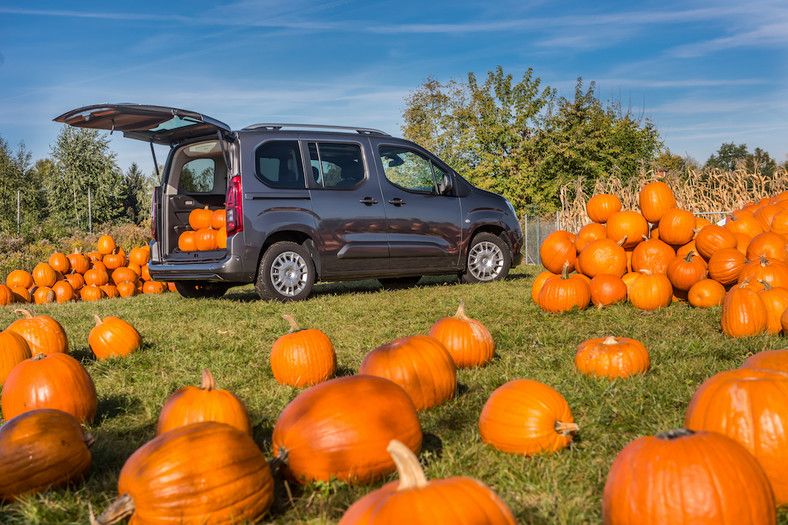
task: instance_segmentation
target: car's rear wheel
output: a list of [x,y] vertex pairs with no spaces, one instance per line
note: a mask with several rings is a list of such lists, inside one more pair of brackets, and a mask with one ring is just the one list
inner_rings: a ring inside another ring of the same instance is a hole
[[175,281],[175,287],[179,294],[186,298],[217,298],[222,297],[231,286],[231,285],[224,283],[193,281]]
[[468,283],[489,282],[500,280],[507,276],[511,266],[511,255],[509,247],[501,237],[487,232],[477,234],[472,240],[468,252],[465,270],[461,275],[462,280]]
[[275,243],[267,249],[261,260],[255,285],[256,292],[262,299],[282,301],[296,301],[306,298],[310,293],[315,280],[315,268],[309,251],[303,246],[294,242],[284,241]]

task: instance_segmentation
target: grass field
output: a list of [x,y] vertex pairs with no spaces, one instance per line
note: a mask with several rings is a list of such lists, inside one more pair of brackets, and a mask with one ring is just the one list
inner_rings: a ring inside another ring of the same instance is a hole
[[[311,298],[301,303],[283,304],[258,301],[251,286],[232,290],[221,300],[185,300],[174,294],[34,307],[33,311],[55,317],[67,330],[72,355],[83,362],[97,386],[99,401],[97,420],[88,430],[95,436],[92,467],[86,480],[67,489],[25,498],[0,508],[0,523],[87,523],[89,502],[101,512],[116,495],[117,476],[128,455],[154,436],[159,411],[168,396],[183,385],[199,385],[201,368],[210,367],[219,388],[230,389],[247,404],[254,428],[254,438],[267,457],[271,459],[271,433],[280,412],[300,391],[277,384],[268,365],[271,345],[290,328],[280,314],[293,314],[302,327],[317,328],[328,334],[337,351],[339,375],[354,374],[368,351],[402,336],[426,333],[435,320],[454,314],[462,298],[468,315],[487,324],[497,342],[496,357],[486,368],[458,371],[458,395],[449,403],[420,414],[425,446],[420,458],[430,479],[459,475],[477,477],[504,498],[521,524],[601,523],[601,497],[608,469],[618,452],[634,438],[681,426],[690,397],[703,380],[722,370],[738,367],[749,354],[788,346],[781,336],[761,336],[736,340],[724,337],[719,328],[720,308],[702,310],[679,304],[649,314],[625,305],[554,315],[546,314],[531,302],[530,287],[539,267],[521,266],[504,282],[482,285],[460,285],[455,278],[425,278],[419,287],[398,291],[382,291],[375,281],[317,285]],[[504,454],[482,444],[476,424],[483,405],[495,388],[518,377],[534,379],[552,386],[565,397],[580,428],[572,447],[552,455],[526,457]],[[353,486],[337,482],[288,487],[277,477],[276,501],[265,521],[277,523],[333,523],[354,500],[378,486]],[[651,353],[652,368],[645,376],[613,381],[584,377],[574,369],[573,358],[578,344],[586,339],[607,335],[628,336],[642,341]],[[133,323],[145,339],[143,350],[126,358],[97,362],[86,344],[94,314],[119,316]],[[18,317],[12,306],[0,308],[0,327],[5,327]],[[788,508],[779,512],[780,523],[788,524]]]

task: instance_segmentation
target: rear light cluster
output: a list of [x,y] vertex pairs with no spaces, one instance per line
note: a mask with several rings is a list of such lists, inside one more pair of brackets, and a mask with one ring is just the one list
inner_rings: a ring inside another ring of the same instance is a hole
[[243,223],[242,194],[241,177],[237,175],[231,179],[228,188],[225,207],[226,209],[226,223],[227,237],[243,230]]

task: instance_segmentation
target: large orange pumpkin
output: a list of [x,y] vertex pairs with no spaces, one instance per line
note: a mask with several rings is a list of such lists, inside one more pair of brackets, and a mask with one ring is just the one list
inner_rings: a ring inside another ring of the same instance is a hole
[[642,214],[648,222],[658,223],[666,210],[676,207],[676,201],[673,192],[669,186],[663,182],[659,181],[655,181],[645,185],[641,190],[639,194],[639,201],[640,209]]
[[67,255],[71,269],[74,273],[83,274],[89,269],[90,259],[85,254],[75,250],[75,252],[71,254]]
[[28,272],[24,270],[12,270],[8,275],[6,279],[6,285],[12,288],[18,286],[29,289],[35,284],[32,275]]
[[338,525],[371,525],[377,523],[407,523],[411,525],[434,525],[438,516],[441,522],[459,525],[515,525],[515,519],[506,504],[490,489],[478,480],[465,477],[454,477],[429,481],[426,477],[415,454],[406,446],[397,440],[392,440],[387,449],[397,467],[399,480],[391,482],[359,499],[344,514]]
[[564,268],[560,276],[553,277],[546,280],[539,295],[539,305],[543,310],[555,313],[564,311],[568,311],[574,308],[580,309],[584,309],[590,304],[590,287],[589,282],[585,278],[575,274],[569,275],[567,271],[568,263],[565,263]]
[[63,274],[67,273],[70,269],[70,263],[66,255],[59,252],[54,252],[50,257],[48,261],[49,264],[54,270]]
[[298,387],[309,386],[325,381],[336,374],[336,352],[329,338],[322,331],[315,329],[301,329],[293,317],[288,315],[282,316],[290,325],[290,332],[278,338],[271,349],[270,362],[274,377],[280,384]]
[[668,265],[666,274],[674,289],[683,291],[687,291],[697,282],[706,278],[708,273],[706,262],[692,250],[684,257],[675,257]]
[[43,304],[54,303],[56,300],[56,295],[52,288],[45,286],[39,286],[33,294],[33,299],[36,304]]
[[631,270],[637,272],[643,270],[647,270],[653,273],[665,274],[671,261],[676,257],[676,251],[668,244],[660,239],[651,239],[645,238],[642,242],[637,245],[632,252],[631,261]]
[[55,299],[57,303],[62,303],[74,300],[74,290],[72,286],[68,280],[58,281],[53,285],[52,290],[55,294]]
[[627,286],[621,277],[609,274],[598,274],[589,282],[592,303],[599,308],[616,303],[625,301],[627,297]]
[[194,238],[196,247],[198,251],[208,251],[217,249],[216,230],[209,228],[204,228],[197,231]]
[[565,263],[568,264],[568,271],[574,271],[577,252],[575,246],[575,235],[562,230],[558,230],[549,234],[542,243],[539,250],[540,260],[545,269],[553,273],[560,273]]
[[736,283],[740,274],[744,268],[746,261],[745,255],[735,248],[722,248],[713,253],[708,262],[708,273],[709,277],[719,282],[724,286],[729,286]]
[[644,237],[648,238],[649,228],[647,221],[639,212],[631,211],[621,211],[613,213],[608,219],[606,225],[608,238],[616,242],[621,242],[622,247],[626,250],[631,250],[642,241]]
[[226,229],[226,209],[217,209],[212,212],[212,215],[210,227],[215,230],[221,230]]
[[741,525],[772,525],[777,521],[772,492],[762,468],[746,449],[728,437],[712,432],[695,432],[679,429],[636,439],[627,445],[617,456],[609,470],[603,493],[602,511],[604,525],[718,525],[723,523]]
[[707,261],[715,251],[724,248],[737,248],[737,238],[730,230],[715,224],[704,226],[695,237],[695,247],[698,253]]
[[630,286],[628,292],[629,300],[633,306],[641,310],[650,311],[669,306],[673,298],[673,288],[671,283],[667,276],[662,274],[653,274],[644,269],[641,276],[635,279]]
[[774,370],[788,373],[788,349],[779,349],[777,350],[765,350],[752,355],[744,361],[740,368],[752,368]]
[[579,429],[563,396],[548,385],[529,379],[521,379],[508,382],[495,390],[484,405],[479,420],[479,429],[482,441],[504,452],[528,455],[554,452],[568,446],[572,439],[572,434]]
[[621,245],[610,239],[600,239],[589,243],[578,256],[577,262],[581,269],[583,274],[592,278],[600,274],[610,274],[622,277],[627,271],[627,253]]
[[58,273],[47,263],[40,263],[33,269],[32,276],[35,284],[40,287],[51,287],[58,279]]
[[649,353],[643,344],[637,340],[625,337],[617,337],[609,336],[589,339],[581,343],[578,347],[574,360],[575,365],[580,372],[586,375],[606,377],[611,379],[628,377],[635,374],[643,374],[648,370],[650,363]]
[[206,206],[200,210],[200,208],[194,209],[190,212],[188,220],[190,226],[193,230],[197,231],[204,228],[210,228],[213,212]]
[[100,286],[107,284],[109,281],[109,273],[104,269],[97,268],[93,268],[84,273],[84,280],[87,285]]
[[23,337],[27,342],[33,355],[39,354],[68,353],[69,349],[67,334],[58,321],[46,315],[34,315],[27,309],[14,310],[24,317],[12,323],[7,329],[17,333]]
[[29,346],[24,338],[15,332],[8,330],[0,331],[0,388],[4,384],[7,377],[11,371],[16,365],[32,356]]
[[578,232],[574,241],[576,252],[579,254],[590,242],[601,239],[607,238],[606,225],[593,222],[583,226]]
[[492,360],[496,345],[490,330],[481,322],[467,316],[465,310],[464,303],[462,299],[454,316],[442,318],[432,325],[428,334],[441,342],[450,354],[457,368],[472,368],[485,365]]
[[158,418],[157,435],[182,426],[201,421],[215,421],[228,424],[251,436],[252,428],[247,409],[244,403],[230,391],[216,388],[213,376],[205,367],[202,371],[202,383],[200,387],[186,386],[179,389],[169,397],[162,408]]
[[142,344],[141,335],[129,322],[114,316],[109,316],[101,319],[98,315],[94,315],[95,325],[90,331],[88,339],[90,348],[99,361],[112,357],[121,357],[126,356],[138,350]]
[[676,208],[672,208],[664,211],[660,219],[659,224],[660,240],[672,245],[682,245],[692,240],[695,234],[695,216],[689,211]]
[[782,236],[773,232],[766,231],[752,238],[747,248],[747,259],[751,261],[758,260],[761,256],[773,260],[785,262],[788,258],[788,241]]
[[428,335],[416,335],[398,339],[377,348],[366,355],[360,366],[358,373],[372,375],[389,379],[403,388],[411,398],[417,411],[422,411],[439,405],[453,398],[457,387],[456,376],[456,367],[451,355],[440,341]]
[[743,337],[755,335],[762,333],[767,329],[767,314],[765,305],[758,293],[740,284],[728,292],[723,302],[721,321],[722,332],[729,337]]
[[722,433],[744,445],[759,461],[771,483],[778,506],[788,503],[788,411],[784,409],[788,404],[788,373],[771,370],[740,368],[718,373],[705,381],[693,394],[685,416],[685,425],[688,429]]
[[327,481],[333,477],[341,481],[367,483],[394,471],[396,466],[385,449],[393,438],[399,440],[416,454],[421,449],[422,433],[417,413],[412,401],[402,388],[389,380],[374,376],[358,375],[332,379],[309,388],[296,397],[280,414],[273,431],[273,450],[275,455],[284,459],[283,471],[289,478],[301,483],[317,480]]
[[622,204],[618,196],[611,194],[597,194],[590,198],[586,205],[586,210],[590,219],[596,223],[605,223],[612,214],[621,210]]
[[128,257],[129,262],[136,264],[141,267],[149,262],[150,258],[150,253],[148,249],[141,247],[135,247],[130,250]]
[[195,238],[197,232],[190,230],[188,230],[181,233],[178,238],[178,246],[179,250],[184,252],[191,251],[196,251],[197,249]]
[[191,525],[210,523],[239,523],[256,522],[267,512],[273,501],[273,477],[265,457],[250,436],[227,424],[210,421],[190,424],[159,435],[138,449],[124,464],[118,480],[118,492],[121,496],[97,518],[91,515],[91,524],[108,525],[130,516],[130,524],[172,523]]
[[777,334],[782,331],[781,316],[788,308],[788,288],[780,287],[774,288],[765,281],[760,282],[765,288],[758,293],[765,307],[767,316],[767,326],[766,331],[771,334]]
[[92,436],[84,432],[78,421],[66,412],[53,409],[37,409],[19,415],[7,421],[0,429],[0,500],[12,500],[22,495],[38,493],[50,488],[64,485],[83,476],[88,470],[91,464],[91,455],[88,449],[93,442]]
[[94,384],[84,367],[75,359],[67,354],[54,353],[49,355],[39,354],[16,365],[6,379],[0,398],[0,405],[4,419],[8,420],[22,413],[39,408],[51,408],[61,410],[72,415],[81,423],[92,423],[97,409],[97,396]]
[[771,260],[765,257],[760,258],[746,263],[739,275],[737,282],[741,283],[748,280],[751,283],[762,281],[773,287],[784,287],[788,288],[788,265],[784,262],[775,260]]

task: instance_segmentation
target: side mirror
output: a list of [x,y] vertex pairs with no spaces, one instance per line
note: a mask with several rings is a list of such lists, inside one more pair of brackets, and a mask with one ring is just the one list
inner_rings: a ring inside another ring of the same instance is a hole
[[453,189],[453,179],[450,173],[444,173],[440,185],[440,193],[443,195],[447,195],[451,193]]

